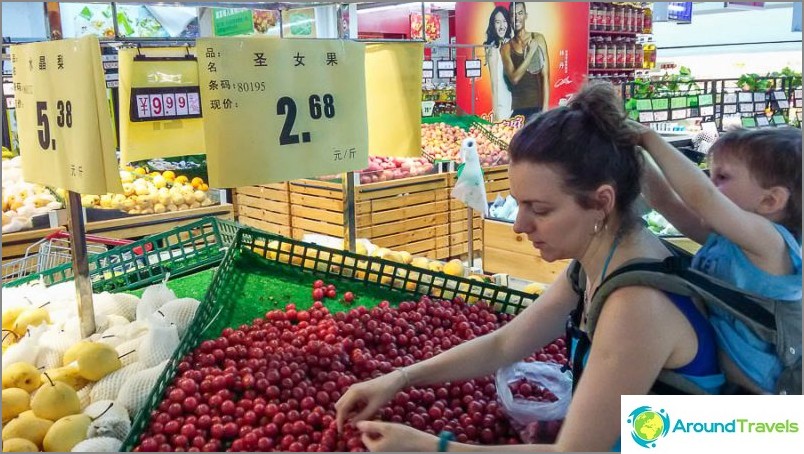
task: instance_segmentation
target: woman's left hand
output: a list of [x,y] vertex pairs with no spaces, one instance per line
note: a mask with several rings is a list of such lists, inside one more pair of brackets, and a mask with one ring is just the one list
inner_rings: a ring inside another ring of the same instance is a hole
[[357,427],[362,433],[362,441],[369,450],[375,452],[379,451],[390,452],[437,451],[438,445],[438,437],[429,434],[401,424],[383,422],[379,421],[362,421],[357,423]]

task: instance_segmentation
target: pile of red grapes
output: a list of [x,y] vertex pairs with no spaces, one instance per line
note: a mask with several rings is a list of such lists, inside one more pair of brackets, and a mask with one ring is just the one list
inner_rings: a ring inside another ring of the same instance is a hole
[[[180,362],[177,375],[165,391],[164,399],[154,411],[134,451],[285,451],[298,452],[365,451],[359,431],[348,425],[343,433],[337,432],[334,404],[352,384],[370,379],[432,357],[470,339],[490,333],[509,321],[512,315],[495,313],[486,303],[466,304],[459,300],[448,301],[423,298],[418,302],[402,302],[395,309],[386,301],[374,308],[355,307],[346,312],[331,314],[322,300],[336,297],[336,289],[316,281],[312,296],[324,296],[307,310],[299,310],[291,303],[283,310],[272,310],[248,325],[225,329],[219,338],[204,341]],[[493,375],[483,378],[428,387],[405,388],[375,416],[379,419],[401,423],[435,434],[443,430],[452,431],[460,442],[487,444],[511,444],[523,442],[498,405]],[[528,360],[564,362],[567,353],[562,338],[531,356]],[[344,296],[351,300],[355,297],[347,292]]]
[[524,378],[521,378],[508,384],[514,398],[517,399],[540,402],[555,402],[559,398],[548,389],[531,382]]

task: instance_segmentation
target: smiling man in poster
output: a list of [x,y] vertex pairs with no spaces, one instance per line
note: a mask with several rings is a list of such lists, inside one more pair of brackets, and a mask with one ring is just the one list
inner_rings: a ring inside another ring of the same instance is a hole
[[543,35],[537,32],[530,32],[526,31],[527,10],[525,2],[511,2],[510,13],[514,27],[514,38],[501,47],[500,51],[506,76],[511,87],[513,116],[522,115],[527,118],[542,111],[547,109],[549,100],[549,60],[546,41]]

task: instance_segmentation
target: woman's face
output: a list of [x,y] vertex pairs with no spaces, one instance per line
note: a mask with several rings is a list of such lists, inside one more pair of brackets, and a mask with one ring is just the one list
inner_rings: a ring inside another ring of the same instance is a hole
[[563,178],[552,166],[528,162],[520,162],[509,166],[511,194],[518,202],[519,206],[518,214],[513,228],[516,233],[526,234],[533,247],[539,250],[543,259],[549,262],[562,259],[577,258],[582,256],[590,242],[594,224],[599,218],[600,214],[599,210],[584,209],[576,201],[574,195],[565,189]]
[[506,34],[508,30],[508,22],[502,12],[496,12],[494,19],[494,28],[496,32],[498,38],[502,39],[506,39]]

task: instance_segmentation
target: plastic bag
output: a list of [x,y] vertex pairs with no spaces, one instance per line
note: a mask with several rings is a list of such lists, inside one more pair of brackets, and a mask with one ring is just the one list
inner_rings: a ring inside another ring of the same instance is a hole
[[96,438],[90,438],[79,443],[72,448],[72,452],[119,452],[122,445],[122,441],[111,437],[98,437]]
[[[554,363],[538,362],[519,362],[498,370],[495,377],[498,398],[502,408],[524,443],[550,443],[554,442],[570,403],[572,390],[572,374],[568,371],[562,371],[563,366]],[[521,391],[514,395],[512,387]]]
[[457,182],[451,193],[452,197],[461,201],[472,209],[481,213],[483,217],[488,217],[488,207],[485,188],[485,184],[477,150],[477,143],[476,139],[470,137],[463,140],[461,148],[461,156],[464,162],[459,170]]

